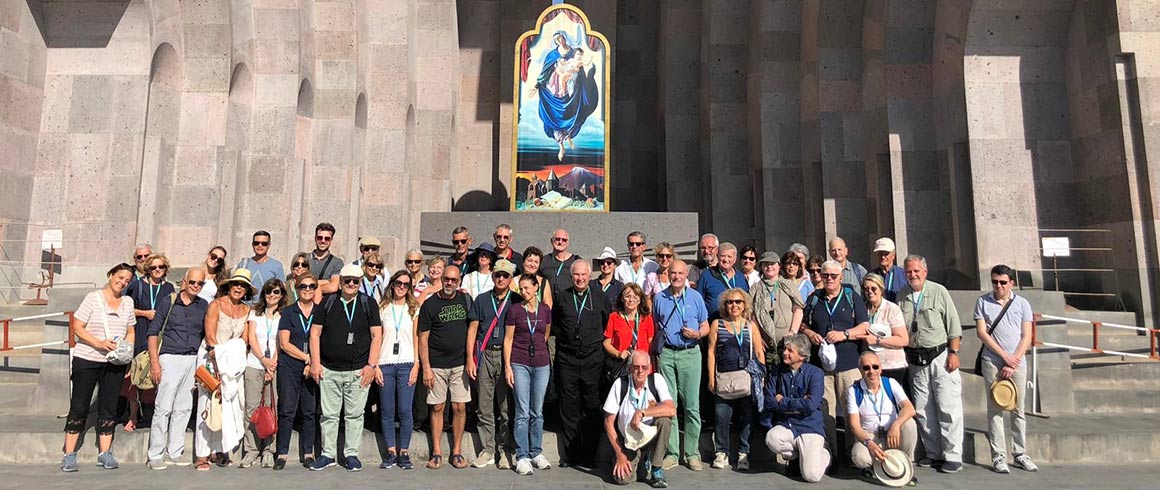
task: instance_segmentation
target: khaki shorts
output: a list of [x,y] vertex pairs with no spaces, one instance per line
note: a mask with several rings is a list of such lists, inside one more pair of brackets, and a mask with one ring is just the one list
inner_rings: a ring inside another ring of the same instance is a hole
[[451,368],[432,368],[434,379],[433,387],[429,390],[426,400],[429,405],[438,405],[446,402],[449,391],[452,403],[466,403],[472,400],[464,365]]

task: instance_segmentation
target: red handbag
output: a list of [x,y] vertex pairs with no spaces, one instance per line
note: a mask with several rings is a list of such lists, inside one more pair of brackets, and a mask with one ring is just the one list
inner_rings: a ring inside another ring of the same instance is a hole
[[271,393],[269,405],[267,402],[267,389],[272,390],[272,383],[266,382],[263,387],[261,402],[251,416],[250,421],[254,426],[257,434],[260,439],[266,439],[276,434],[277,430],[277,417],[276,412],[273,406],[273,397]]

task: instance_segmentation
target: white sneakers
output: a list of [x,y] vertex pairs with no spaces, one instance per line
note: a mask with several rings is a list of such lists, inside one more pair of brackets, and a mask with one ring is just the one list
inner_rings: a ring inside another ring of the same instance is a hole
[[728,467],[728,457],[727,453],[721,452],[717,452],[714,460],[710,467],[717,469],[723,469]]
[[533,470],[532,461],[527,458],[521,458],[517,463],[515,469],[516,473],[520,474],[525,476],[533,474]]
[[550,463],[542,453],[531,460],[531,464],[537,469],[548,469],[552,467]]

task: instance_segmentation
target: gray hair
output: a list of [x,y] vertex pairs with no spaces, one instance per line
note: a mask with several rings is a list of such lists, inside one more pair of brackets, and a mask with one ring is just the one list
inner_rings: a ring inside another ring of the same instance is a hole
[[792,243],[787,250],[789,252],[799,253],[805,255],[803,256],[809,257],[809,249],[804,244],[798,243]]
[[405,253],[404,257],[417,256],[419,256],[421,261],[424,256],[423,252],[416,248],[414,248],[409,250]]
[[803,358],[803,362],[808,363],[811,355],[811,342],[807,336],[799,333],[799,334],[790,335],[783,338],[783,342],[784,346],[793,346],[796,352]]
[[719,244],[720,242],[718,236],[712,233],[706,233],[701,236],[699,241],[703,241],[706,239],[711,238],[714,242]]
[[495,227],[495,231],[504,230],[511,232],[512,231],[511,226],[505,223],[502,223]]
[[828,241],[828,245],[832,246],[835,242],[841,242],[842,245],[845,246],[847,245],[845,240],[841,237],[839,236],[835,236]]
[[138,243],[135,247],[134,251],[147,248],[148,249],[152,250],[152,248],[151,244],[144,242],[140,243]]
[[587,261],[581,260],[575,260],[570,267],[570,272],[575,273],[578,267],[587,269],[590,274],[591,272],[591,265]]
[[910,255],[906,256],[903,262],[904,265],[910,262],[919,262],[923,270],[927,270],[927,262],[924,256],[919,255],[915,254]]
[[632,237],[640,238],[642,241],[647,243],[647,239],[644,233],[638,230],[634,230],[627,235],[627,238],[634,238]]
[[719,245],[718,253],[726,251],[733,251],[736,255],[737,248],[732,242],[726,242]]
[[821,266],[823,270],[830,268],[837,268],[840,272],[843,268],[841,263],[835,260],[830,259],[823,262]]
[[469,233],[468,227],[464,226],[457,226],[457,227],[453,229],[452,234],[453,235],[464,233]]

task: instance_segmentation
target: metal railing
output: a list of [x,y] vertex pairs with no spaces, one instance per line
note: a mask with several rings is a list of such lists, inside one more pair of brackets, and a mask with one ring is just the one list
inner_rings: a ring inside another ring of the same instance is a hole
[[[1155,329],[1105,322],[1093,321],[1043,314],[1034,314],[1035,320],[1032,324],[1032,343],[1033,347],[1041,346],[1067,349],[1073,351],[1083,351],[1096,354],[1140,358],[1151,360],[1160,360],[1158,353],[1158,335],[1160,335],[1160,329]],[[1092,328],[1092,347],[1085,347],[1039,341],[1037,333],[1038,325],[1041,319],[1053,320],[1064,323],[1090,324]],[[1099,348],[1099,335],[1101,328],[1111,328],[1131,330],[1149,335],[1150,350],[1148,354],[1135,353],[1103,349]]]
[[[1113,308],[1117,308],[1121,311],[1127,310],[1119,293],[1119,279],[1117,271],[1113,268],[1073,267],[1059,267],[1060,257],[1053,255],[1051,259],[1052,268],[1020,268],[1020,271],[1051,273],[1054,290],[1068,297],[1106,298],[1112,302]],[[1068,291],[1063,289],[1060,284],[1060,278],[1063,273],[1081,275],[1110,276],[1112,284],[1112,292],[1104,291]],[[1102,235],[1111,236],[1113,232],[1109,229],[1061,228],[1044,228],[1039,230],[1039,234],[1042,239],[1044,234],[1059,234],[1069,238],[1070,243],[1070,235],[1091,236],[1097,236]],[[1069,246],[1065,248],[1070,254],[1064,259],[1074,259],[1069,252],[1094,253],[1106,256],[1106,264],[1114,264],[1114,251],[1111,247]],[[1023,290],[1026,286],[1020,283],[1020,278],[1016,275],[1016,287]],[[1039,248],[1041,255],[1048,251],[1041,244]],[[1045,277],[1043,289],[1047,289]],[[1044,261],[1047,257],[1041,257]]]
[[58,312],[6,319],[0,319],[3,328],[2,347],[0,347],[0,352],[14,351],[18,350],[45,347],[64,343],[68,343],[70,348],[74,348],[76,342],[75,337],[70,330],[68,334],[68,338],[65,340],[17,346],[12,346],[10,342],[10,330],[11,324],[17,322],[52,318],[62,316],[67,316],[69,321],[70,329],[74,315],[74,311]]

